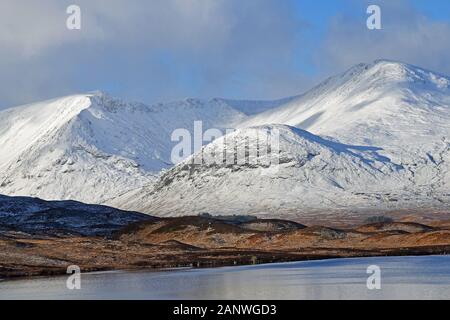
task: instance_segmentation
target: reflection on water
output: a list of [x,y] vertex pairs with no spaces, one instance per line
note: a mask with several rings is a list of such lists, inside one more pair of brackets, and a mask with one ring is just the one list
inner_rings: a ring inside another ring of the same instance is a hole
[[[117,272],[82,274],[81,290],[73,291],[66,289],[66,277],[0,282],[0,299],[450,299],[450,256],[427,256],[425,257],[393,257],[327,260],[240,267],[230,267],[214,269],[192,269],[158,272]],[[367,275],[366,270],[369,265],[379,265],[382,271],[382,290],[368,290],[366,286]]]

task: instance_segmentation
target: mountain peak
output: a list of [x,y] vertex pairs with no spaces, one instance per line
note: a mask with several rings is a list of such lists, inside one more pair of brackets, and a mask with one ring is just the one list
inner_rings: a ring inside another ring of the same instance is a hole
[[[305,129],[315,134],[335,137],[346,143],[358,143],[364,145],[403,146],[407,144],[415,145],[419,137],[424,139],[424,143],[438,132],[444,137],[448,131],[448,107],[450,103],[450,78],[425,69],[401,62],[383,59],[367,64],[358,64],[343,73],[328,79],[301,96],[279,107],[251,117],[239,124],[239,128],[256,126],[269,123],[281,123]],[[417,138],[411,140],[411,134]]]
[[408,80],[408,75],[416,72],[417,68],[398,61],[383,59],[373,61],[372,63],[360,63],[348,69],[348,70],[341,74],[331,78],[331,79],[336,81],[338,85],[349,81],[352,83],[360,82],[365,83],[368,81],[375,81],[382,80],[378,83],[382,85],[394,81],[403,81]]
[[111,95],[106,92],[107,91],[99,90],[95,90],[93,91],[88,92],[87,91],[86,96],[94,97],[98,97],[109,96]]
[[366,66],[367,74],[373,78],[378,78],[388,82],[394,81],[395,82],[400,82],[419,85],[427,85],[429,89],[448,89],[450,86],[450,78],[447,76],[439,74],[439,73],[409,64],[397,61],[384,59],[376,60],[371,64]]

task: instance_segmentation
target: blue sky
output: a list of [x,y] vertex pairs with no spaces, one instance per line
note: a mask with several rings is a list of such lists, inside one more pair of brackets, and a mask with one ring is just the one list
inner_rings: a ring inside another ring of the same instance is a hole
[[412,5],[419,10],[424,14],[433,19],[443,21],[450,21],[450,1],[442,0],[431,1],[421,0],[413,0]]
[[[445,73],[450,75],[450,1],[446,0],[188,0],[80,0],[76,1],[56,0],[2,0],[0,7],[0,108],[16,105],[79,92],[103,90],[122,98],[149,103],[193,97],[209,98],[214,97],[269,99],[299,94],[330,75],[340,72],[355,64],[381,58],[400,60]],[[77,3],[82,10],[82,30],[70,31],[65,28],[66,6]],[[366,9],[369,4],[379,4],[382,10],[382,30],[370,31],[366,28]]]

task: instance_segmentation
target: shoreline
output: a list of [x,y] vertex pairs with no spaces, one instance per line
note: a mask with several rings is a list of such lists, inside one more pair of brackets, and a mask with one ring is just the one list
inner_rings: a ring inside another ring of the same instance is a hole
[[[171,265],[159,267],[147,267],[125,268],[120,269],[107,267],[95,269],[91,269],[81,274],[96,274],[122,272],[162,272],[179,271],[183,269],[187,270],[210,269],[237,267],[259,266],[273,264],[281,264],[314,261],[342,260],[349,259],[372,258],[385,257],[411,257],[434,256],[441,256],[450,255],[450,245],[436,248],[404,248],[409,251],[411,250],[414,252],[405,252],[394,250],[391,252],[384,251],[368,255],[348,255],[338,256],[334,255],[324,256],[308,256],[301,259],[290,259],[290,257],[268,261],[263,260],[259,263],[252,264],[252,263],[233,264],[226,261],[223,263],[212,262],[201,266],[193,266],[189,263],[184,266],[173,266]],[[30,275],[16,275],[10,276],[0,273],[0,284],[8,282],[28,280],[39,279],[47,279],[51,278],[69,276],[65,270],[61,270],[53,272],[43,269],[41,273]]]
[[67,266],[77,265],[83,272],[99,272],[121,270],[138,270],[157,271],[174,268],[208,268],[302,261],[362,257],[433,255],[444,255],[450,253],[450,220],[442,220],[427,224],[415,222],[385,219],[381,222],[349,226],[341,229],[315,225],[309,226],[289,220],[271,219],[243,219],[239,217],[232,220],[207,216],[193,216],[189,217],[167,218],[149,221],[142,221],[130,224],[109,236],[84,236],[69,234],[41,234],[12,231],[0,232],[0,277],[4,280],[67,275]]

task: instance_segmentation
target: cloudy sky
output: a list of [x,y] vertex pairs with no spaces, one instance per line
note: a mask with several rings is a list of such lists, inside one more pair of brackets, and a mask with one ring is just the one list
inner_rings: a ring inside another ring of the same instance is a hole
[[[400,60],[445,73],[450,75],[450,0],[388,0],[384,1],[346,0],[72,0],[0,0],[0,108],[81,92],[103,90],[119,97],[148,103],[192,97],[215,97],[269,99],[299,94],[329,75],[342,71],[354,64],[381,58]],[[366,28],[366,9],[369,4],[379,4],[382,10],[382,30],[370,31]],[[82,30],[67,30],[66,25],[66,8],[72,4],[80,5],[82,15]]]

